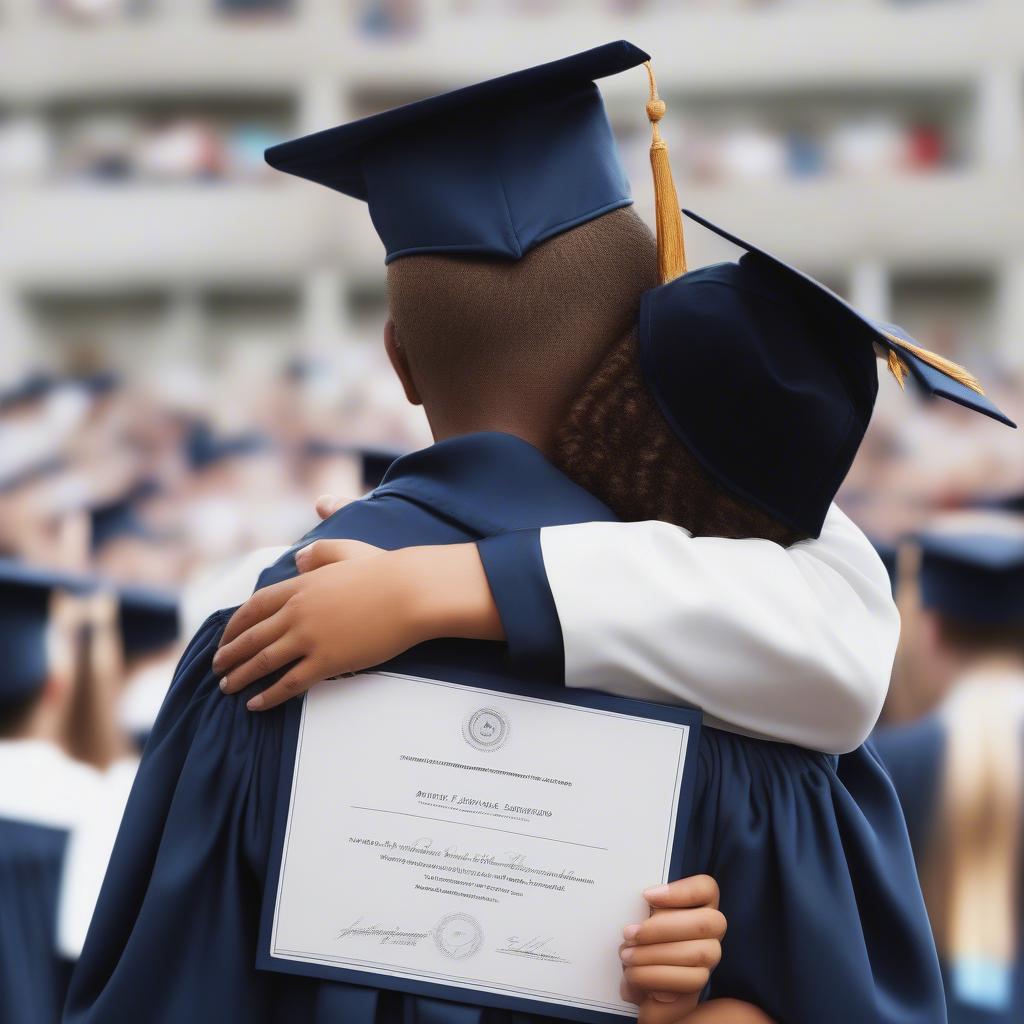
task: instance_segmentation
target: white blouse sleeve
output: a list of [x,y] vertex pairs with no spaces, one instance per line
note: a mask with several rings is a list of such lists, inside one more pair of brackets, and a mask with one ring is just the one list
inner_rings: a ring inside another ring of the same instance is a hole
[[768,541],[691,537],[685,530],[662,522],[588,524],[545,528],[540,532],[543,561],[563,634],[566,685],[600,689],[620,695],[701,707],[709,724],[832,753],[851,751],[867,738],[880,712],[888,687],[900,626],[888,576],[878,556],[862,532],[833,504],[820,537],[785,548]]

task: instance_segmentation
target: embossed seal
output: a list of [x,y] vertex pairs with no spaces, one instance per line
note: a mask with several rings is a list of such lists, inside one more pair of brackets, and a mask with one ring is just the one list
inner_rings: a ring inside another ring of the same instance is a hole
[[510,735],[510,725],[505,714],[491,707],[481,707],[467,716],[463,724],[463,734],[466,741],[478,751],[495,751],[504,745]]
[[458,960],[468,959],[478,952],[483,943],[483,931],[478,921],[469,914],[459,912],[447,915],[438,922],[433,931],[433,937],[436,945],[440,952],[451,959]]

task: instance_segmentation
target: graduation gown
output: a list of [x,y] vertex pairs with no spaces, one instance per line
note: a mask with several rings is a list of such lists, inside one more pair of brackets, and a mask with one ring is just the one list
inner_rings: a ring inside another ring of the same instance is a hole
[[0,999],[6,1019],[27,1024],[50,1024],[58,1020],[71,965],[58,955],[56,938],[60,881],[68,830],[0,817],[0,976]]
[[[208,618],[186,650],[144,755],[81,960],[71,984],[65,1020],[78,1024],[125,1019],[153,1021],[343,1022],[347,1024],[518,1024],[531,1018],[478,1007],[254,970],[258,921],[267,865],[284,722],[281,709],[255,715],[244,709],[249,694],[222,696],[210,664],[230,610]],[[721,883],[732,925],[714,990],[754,1000],[783,1022],[934,1024],[943,1019],[938,971],[900,812],[887,777],[868,749],[839,759],[708,729],[701,743],[696,801],[686,859],[687,871],[711,870]],[[501,645],[446,640],[416,648],[388,667],[415,674],[498,682],[512,677],[544,689],[562,682],[563,657],[558,620],[550,592],[530,587],[541,556],[536,530],[546,525],[613,519],[601,504],[557,472],[534,448],[505,434],[481,434],[449,440],[398,461],[371,497],[346,507],[313,530],[297,547],[321,537],[353,537],[386,547],[508,537],[487,549],[485,563],[500,604],[517,617],[505,627],[530,640],[509,651]],[[295,574],[291,553],[262,574],[263,586]]]
[[65,857],[70,831],[94,803],[99,779],[87,768],[72,761],[48,743],[32,740],[0,741],[0,1019],[18,1024],[52,1024],[59,1020],[72,962],[59,949],[58,931],[62,908]]
[[[955,696],[945,707],[921,720],[904,725],[880,729],[876,739],[878,751],[890,773],[904,811],[915,855],[919,863],[926,854],[938,816],[946,757],[948,732],[948,714],[955,714]],[[1018,897],[1018,947],[1013,972],[1010,1004],[1002,1010],[975,1005],[958,992],[950,963],[942,963],[943,980],[945,985],[949,1024],[1019,1024],[1024,1018],[1024,902]],[[1024,863],[1019,867],[1024,878]]]

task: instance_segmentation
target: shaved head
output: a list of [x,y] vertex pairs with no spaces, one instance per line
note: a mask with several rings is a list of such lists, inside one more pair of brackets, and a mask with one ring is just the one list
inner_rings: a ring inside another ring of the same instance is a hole
[[389,303],[396,344],[437,438],[483,429],[508,430],[548,451],[557,428],[571,401],[608,350],[634,327],[642,293],[657,284],[656,246],[652,233],[631,208],[622,208],[553,237],[514,262],[429,254],[403,257],[388,266]]

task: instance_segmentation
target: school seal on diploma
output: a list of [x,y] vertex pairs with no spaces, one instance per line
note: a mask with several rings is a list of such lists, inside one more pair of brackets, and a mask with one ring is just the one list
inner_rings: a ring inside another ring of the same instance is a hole
[[505,744],[510,734],[510,727],[506,714],[491,707],[483,707],[474,711],[465,718],[463,725],[463,735],[467,742],[476,749],[482,751],[490,751],[497,750]]
[[483,944],[483,931],[478,921],[469,914],[458,912],[446,915],[438,922],[433,931],[433,936],[436,946],[443,955],[455,960],[465,960],[476,954]]

